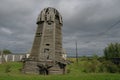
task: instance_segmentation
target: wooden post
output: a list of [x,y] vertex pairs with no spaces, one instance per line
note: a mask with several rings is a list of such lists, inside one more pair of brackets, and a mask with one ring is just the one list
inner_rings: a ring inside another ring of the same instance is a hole
[[78,64],[78,56],[77,45],[77,40],[76,42],[76,61]]

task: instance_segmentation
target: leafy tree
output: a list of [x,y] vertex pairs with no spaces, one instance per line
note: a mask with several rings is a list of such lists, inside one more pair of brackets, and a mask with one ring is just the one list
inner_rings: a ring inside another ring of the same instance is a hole
[[3,50],[3,54],[11,54],[13,52],[9,51],[11,50],[5,49]]
[[112,43],[108,45],[109,46],[105,48],[104,51],[104,55],[107,60],[109,60],[113,58],[120,58],[120,43]]

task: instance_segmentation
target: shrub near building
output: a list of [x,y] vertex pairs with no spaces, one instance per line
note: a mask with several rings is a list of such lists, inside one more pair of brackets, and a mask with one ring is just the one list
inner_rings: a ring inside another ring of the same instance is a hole
[[99,57],[95,58],[96,57],[92,57],[87,59],[83,59],[80,61],[80,65],[83,69],[82,68],[82,72],[89,73],[119,73],[120,71],[119,66],[120,68],[120,66],[113,63],[112,61],[104,59],[103,57]]

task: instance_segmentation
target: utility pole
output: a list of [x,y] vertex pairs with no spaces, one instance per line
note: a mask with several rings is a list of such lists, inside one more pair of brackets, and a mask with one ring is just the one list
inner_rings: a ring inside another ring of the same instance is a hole
[[78,56],[77,45],[77,41],[75,42],[76,46],[76,61],[78,64]]
[[0,64],[2,64],[2,51],[0,51]]

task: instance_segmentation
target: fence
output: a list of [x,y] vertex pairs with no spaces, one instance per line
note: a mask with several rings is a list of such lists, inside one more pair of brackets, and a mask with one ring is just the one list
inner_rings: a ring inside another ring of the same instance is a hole
[[23,57],[24,58],[28,58],[29,56],[29,54],[10,54],[6,55],[2,54],[4,55],[0,55],[0,63],[5,62],[7,62],[14,61],[12,62],[17,61],[21,61]]

